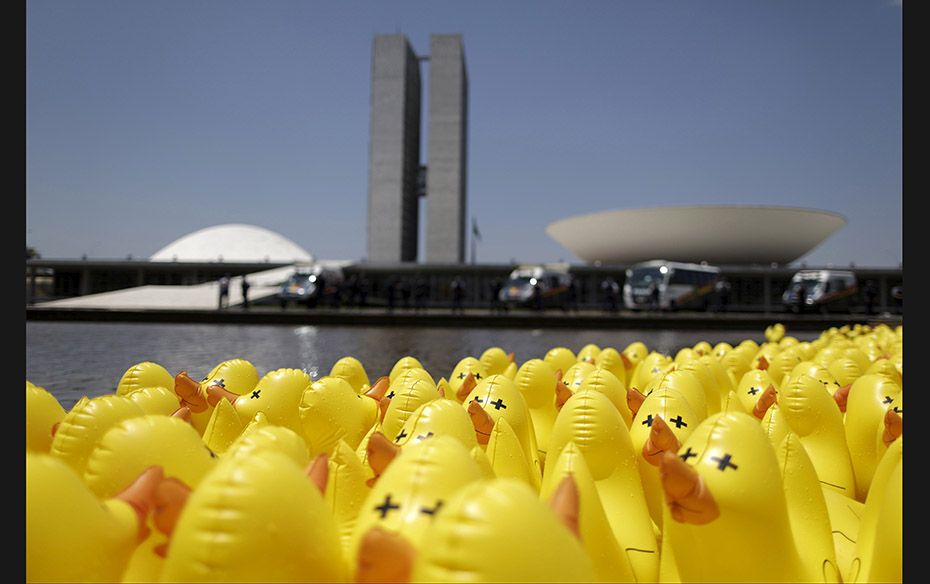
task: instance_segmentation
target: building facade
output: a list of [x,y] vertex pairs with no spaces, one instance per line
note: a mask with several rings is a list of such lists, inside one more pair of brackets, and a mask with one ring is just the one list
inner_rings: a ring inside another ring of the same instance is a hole
[[[425,261],[432,263],[463,263],[465,259],[467,146],[467,101],[468,87],[462,39],[458,34],[431,35],[430,56],[421,58],[416,55],[404,34],[376,35],[373,43],[369,167],[368,244],[368,261],[374,263],[415,262],[417,258],[419,227],[419,196],[426,196]],[[427,123],[427,162],[424,179],[420,163],[421,87],[419,62],[429,60],[429,111]]]
[[415,261],[417,255],[420,148],[421,89],[419,62],[404,34],[376,35],[373,43],[370,124],[368,211],[368,262],[402,262]]
[[427,219],[425,255],[427,263],[463,263],[465,259],[466,215],[468,82],[461,34],[431,35],[427,148],[428,160],[426,215]]

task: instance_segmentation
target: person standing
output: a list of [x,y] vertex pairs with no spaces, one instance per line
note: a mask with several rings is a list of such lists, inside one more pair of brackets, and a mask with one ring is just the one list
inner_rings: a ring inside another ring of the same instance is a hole
[[228,306],[228,300],[230,277],[228,273],[222,276],[218,281],[219,289],[219,294],[218,309],[222,310]]
[[500,298],[501,293],[503,286],[502,281],[498,278],[494,277],[491,282],[490,287],[491,298],[490,299],[490,308],[492,313],[504,312],[504,305]]
[[717,294],[718,310],[721,312],[726,312],[728,306],[731,289],[731,285],[727,279],[723,278],[717,282],[715,286]]
[[416,277],[414,288],[414,292],[415,312],[425,311],[426,307],[427,299],[429,295],[429,285],[425,277],[421,274]]
[[241,281],[242,305],[243,309],[249,309],[249,302],[248,293],[250,286],[245,275],[243,275]]
[[613,313],[617,311],[617,295],[618,285],[611,277],[608,277],[602,282],[601,286],[604,296],[604,311],[607,313]]
[[865,285],[863,291],[866,310],[866,315],[873,315],[875,311],[874,309],[876,298],[878,294],[878,291],[873,280],[868,280]]
[[451,284],[453,305],[452,307],[453,313],[465,314],[463,304],[465,293],[464,284],[459,276],[455,276]]

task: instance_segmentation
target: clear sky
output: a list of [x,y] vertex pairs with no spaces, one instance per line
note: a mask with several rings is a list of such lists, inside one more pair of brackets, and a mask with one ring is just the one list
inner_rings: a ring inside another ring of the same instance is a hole
[[580,260],[544,233],[547,224],[564,217],[610,209],[707,204],[779,205],[835,211],[849,223],[799,261],[814,265],[897,266],[902,260],[902,8],[900,0],[787,0],[450,2],[442,1],[27,0],[27,125],[26,242],[47,258],[144,258],[190,231],[222,223],[249,223],[277,231],[323,259],[362,259],[366,253],[368,137],[372,38],[374,34],[404,32],[417,53],[428,53],[430,33],[462,33],[470,84],[468,215],[476,217],[482,237],[478,245],[478,262]]

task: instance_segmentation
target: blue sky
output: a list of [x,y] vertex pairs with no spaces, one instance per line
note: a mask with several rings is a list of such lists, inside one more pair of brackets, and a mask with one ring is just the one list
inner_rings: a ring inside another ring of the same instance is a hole
[[428,53],[430,33],[462,33],[470,82],[468,210],[480,227],[478,262],[580,260],[545,234],[545,225],[568,216],[610,209],[707,204],[777,205],[828,210],[842,214],[849,223],[801,260],[812,265],[897,266],[902,259],[902,3],[886,0],[482,2],[406,1],[27,0],[27,141],[26,242],[48,258],[145,258],[185,233],[220,223],[250,223],[277,231],[323,259],[360,259],[366,254],[367,180],[371,42],[374,34],[404,32],[417,52]]

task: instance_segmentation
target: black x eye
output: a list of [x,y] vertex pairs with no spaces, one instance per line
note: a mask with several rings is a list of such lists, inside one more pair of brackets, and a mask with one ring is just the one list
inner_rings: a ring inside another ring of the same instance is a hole
[[443,505],[443,502],[440,498],[432,508],[425,507],[421,507],[420,512],[426,515],[435,516],[435,515]]
[[681,454],[680,458],[686,462],[691,457],[696,457],[699,455],[693,452],[692,453],[692,448],[689,446],[685,453]]
[[391,510],[400,510],[400,505],[391,502],[391,495],[387,494],[384,501],[381,505],[375,507],[374,510],[380,513],[381,519],[385,519]]
[[737,470],[738,466],[731,462],[732,457],[729,453],[725,453],[723,457],[711,457],[711,460],[718,462],[718,470],[724,471],[728,468],[732,468],[733,470]]

